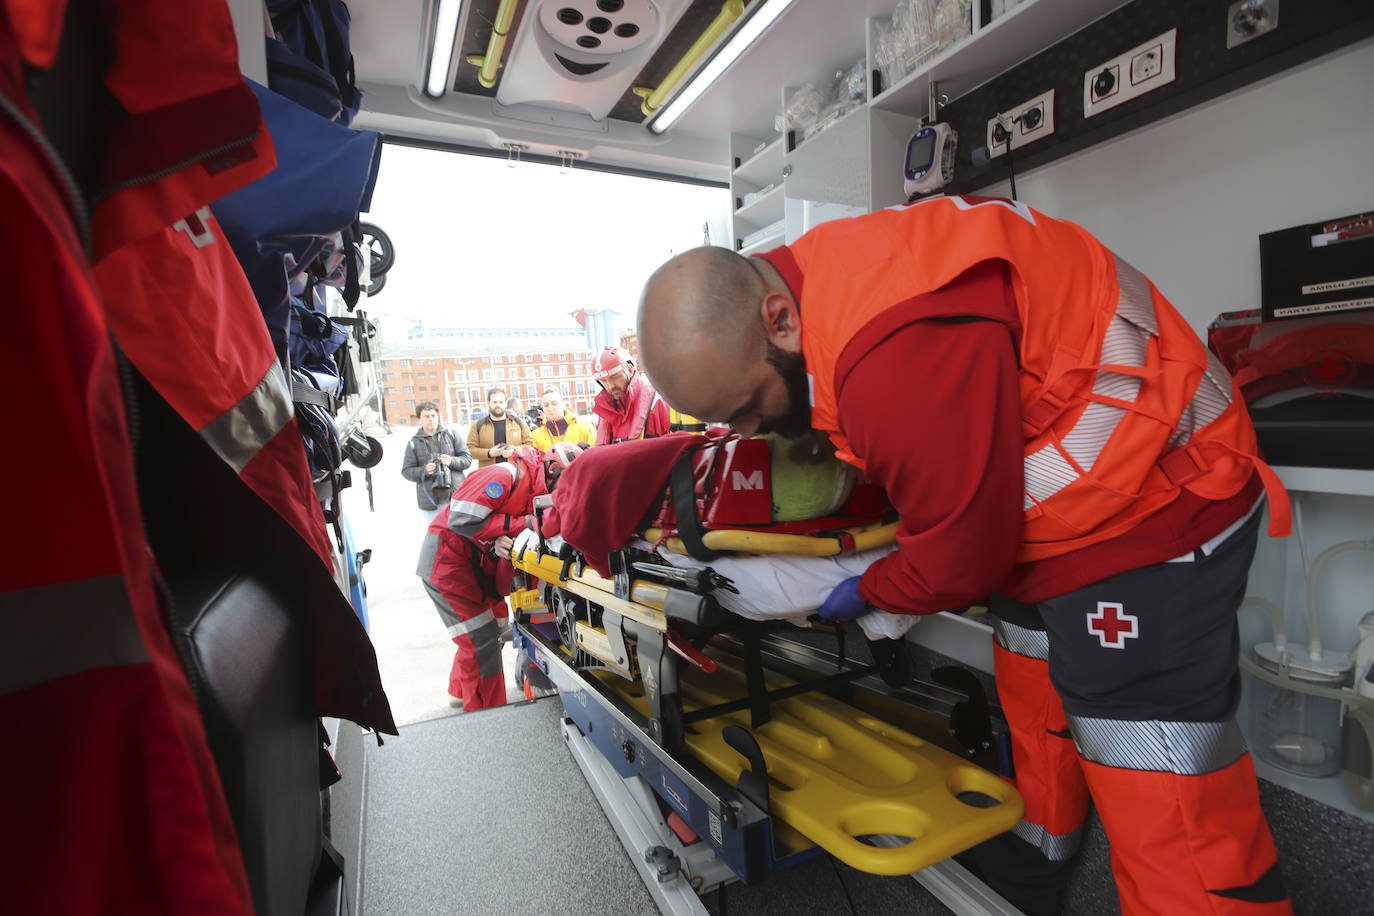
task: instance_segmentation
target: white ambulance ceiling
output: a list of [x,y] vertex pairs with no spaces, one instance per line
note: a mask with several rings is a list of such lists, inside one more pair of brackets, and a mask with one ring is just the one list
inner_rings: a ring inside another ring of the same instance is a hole
[[[896,0],[795,0],[742,57],[663,135],[648,130],[630,86],[655,86],[720,10],[723,0],[519,0],[494,87],[481,87],[466,56],[485,51],[500,0],[463,0],[454,65],[443,96],[435,98],[423,91],[439,0],[400,4],[392,0],[350,0],[352,45],[358,84],[365,94],[356,127],[377,130],[392,138],[506,154],[506,144],[522,144],[524,157],[560,157],[567,151],[597,167],[721,182],[728,180],[729,136],[733,131],[761,139],[770,135],[785,87],[829,80],[864,56],[865,18],[889,16]],[[636,55],[633,78],[624,73],[625,91],[596,99],[591,107],[614,105],[604,117],[587,113],[585,81],[571,76],[562,87],[550,74],[536,75],[535,38],[543,39],[545,49],[559,14],[570,20],[598,15],[598,6],[613,23],[631,17],[660,34],[627,53]],[[746,0],[745,17],[764,0]],[[501,103],[517,95],[519,104]]]

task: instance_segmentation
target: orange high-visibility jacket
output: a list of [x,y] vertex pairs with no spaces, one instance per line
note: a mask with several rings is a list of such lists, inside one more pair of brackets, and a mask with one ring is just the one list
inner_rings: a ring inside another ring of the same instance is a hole
[[939,289],[982,260],[999,259],[1008,265],[1022,331],[1018,348],[1024,443],[1024,519],[1018,563],[1046,559],[1116,537],[1174,500],[1183,488],[1215,501],[1235,496],[1257,468],[1271,497],[1271,535],[1289,533],[1289,502],[1275,474],[1261,461],[1252,425],[1231,378],[1179,314],[1149,280],[1075,224],[1048,217],[1016,201],[951,196],[932,199],[907,208],[821,224],[789,247],[806,279],[801,304],[802,346],[812,387],[812,424],[832,437],[841,458],[863,468],[863,456],[852,454],[838,415],[835,367],[845,347],[867,323],[891,306]]

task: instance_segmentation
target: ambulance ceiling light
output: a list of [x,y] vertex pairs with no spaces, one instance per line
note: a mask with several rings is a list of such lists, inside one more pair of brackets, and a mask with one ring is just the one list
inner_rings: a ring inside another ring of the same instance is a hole
[[756,0],[754,11],[733,34],[725,45],[662,111],[649,125],[649,129],[655,133],[663,133],[691,107],[697,100],[752,44],[787,8],[794,0]]
[[436,18],[434,38],[430,54],[430,62],[426,88],[428,94],[435,97],[441,97],[447,89],[449,71],[453,56],[461,10],[461,0],[439,0],[438,12]]

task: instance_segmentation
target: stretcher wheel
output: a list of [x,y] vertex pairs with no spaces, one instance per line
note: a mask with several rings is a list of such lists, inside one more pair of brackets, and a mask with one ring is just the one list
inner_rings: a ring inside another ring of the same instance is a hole
[[564,645],[569,651],[574,653],[578,650],[575,606],[568,594],[560,589],[551,589],[553,601],[555,624]]
[[360,227],[363,239],[363,244],[370,261],[370,276],[374,279],[380,278],[390,270],[395,261],[395,251],[390,237],[377,225],[367,222],[360,222]]

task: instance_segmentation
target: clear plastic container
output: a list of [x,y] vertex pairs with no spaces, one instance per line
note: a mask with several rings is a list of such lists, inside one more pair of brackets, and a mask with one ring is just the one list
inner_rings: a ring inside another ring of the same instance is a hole
[[1274,647],[1272,643],[1263,643],[1254,647],[1254,657],[1260,670],[1252,679],[1251,724],[1250,734],[1253,754],[1283,770],[1307,777],[1324,777],[1336,775],[1342,766],[1342,703],[1332,696],[1306,692],[1305,688],[1317,687],[1325,692],[1348,685],[1352,666],[1347,659],[1330,652],[1333,658],[1313,661]]

